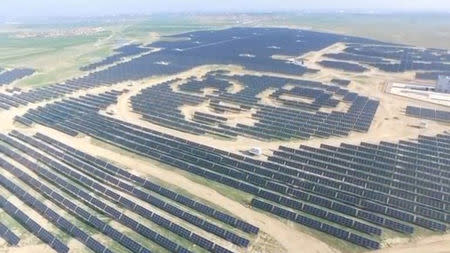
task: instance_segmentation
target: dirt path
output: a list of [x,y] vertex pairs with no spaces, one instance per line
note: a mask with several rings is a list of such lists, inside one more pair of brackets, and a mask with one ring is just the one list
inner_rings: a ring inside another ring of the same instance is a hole
[[450,253],[450,234],[439,236],[432,236],[421,239],[414,242],[403,244],[397,245],[392,247],[370,252],[375,253]]

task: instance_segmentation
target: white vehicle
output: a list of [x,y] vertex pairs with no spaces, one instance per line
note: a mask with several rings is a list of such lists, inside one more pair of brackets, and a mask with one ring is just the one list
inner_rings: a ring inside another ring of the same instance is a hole
[[428,128],[428,121],[424,120],[423,119],[420,123],[419,128],[425,129]]
[[262,149],[258,147],[253,147],[255,148],[251,148],[249,151],[249,153],[253,155],[258,156],[262,155]]

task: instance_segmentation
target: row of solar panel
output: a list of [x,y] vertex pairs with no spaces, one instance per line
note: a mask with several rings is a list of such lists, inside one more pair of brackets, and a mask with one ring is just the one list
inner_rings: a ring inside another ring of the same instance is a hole
[[[357,153],[359,155],[388,164],[394,163],[400,166],[406,170],[411,170],[413,169],[431,174],[436,174],[448,177],[450,174],[445,173],[448,166],[445,165],[450,156],[445,151],[440,153],[436,152],[436,148],[428,145],[420,144],[409,141],[401,141],[397,144],[382,142],[378,145],[362,142],[360,146],[345,144],[341,144],[340,150],[348,150],[347,152]],[[421,174],[426,179],[433,181],[440,181],[438,177],[432,177],[430,178]],[[405,171],[405,175],[415,175],[414,172],[406,173]],[[337,149],[334,147],[329,147],[324,145],[324,147],[331,149]],[[446,149],[450,149],[449,145]]]
[[442,61],[448,61],[450,56],[446,50],[438,49],[433,49],[429,48],[425,49],[400,46],[393,45],[380,47],[376,45],[354,44],[346,48],[344,51],[350,53],[358,55],[376,57],[389,59],[394,60],[401,60],[404,58],[412,58],[423,61],[433,61],[437,62]]
[[[403,141],[397,146],[392,146],[392,144],[388,144],[385,142],[380,142],[380,145],[376,145],[365,143],[361,143],[361,145],[368,149],[375,149],[376,153],[384,154],[388,157],[392,157],[397,154],[398,157],[403,156],[410,158],[410,157],[414,158],[414,154],[417,154],[414,162],[416,166],[423,166],[423,165],[432,167],[436,167],[436,161],[439,162],[438,160],[435,160],[434,156],[438,156],[445,157],[440,154],[435,154],[436,149],[432,147],[431,148],[427,147],[422,147],[418,148],[413,144],[409,141]],[[439,164],[437,168],[444,168],[445,164]],[[422,154],[418,154],[423,151],[423,155],[428,157],[426,159],[422,158]],[[411,162],[410,160],[405,162]],[[409,146],[412,148],[407,148]],[[440,170],[443,172],[445,170]]]
[[422,151],[424,150],[427,154],[431,154],[436,156],[440,158],[443,158],[448,159],[450,156],[447,152],[444,152],[449,149],[450,149],[450,143],[448,139],[447,135],[439,135],[434,138],[432,137],[425,136],[419,135],[419,137],[416,141],[418,142],[413,145],[410,145],[414,148],[418,148]]
[[429,149],[432,150],[436,150],[434,149],[444,147],[449,149],[450,145],[448,141],[448,137],[442,137],[445,135],[437,135],[435,138],[426,136],[419,135],[419,137],[417,141],[421,144],[427,144]]
[[364,63],[388,63],[390,62],[385,59],[381,57],[370,56],[353,54],[351,53],[339,52],[341,53],[329,53],[322,55],[328,58],[339,60],[348,61],[354,61]]
[[4,239],[9,245],[13,246],[18,245],[19,241],[20,243],[20,238],[5,225],[2,223],[0,223],[0,237]]
[[188,121],[184,119],[179,118],[175,118],[169,114],[165,114],[153,113],[154,115],[142,114],[142,119],[149,121],[156,124],[161,125],[181,131],[195,134],[200,135],[208,133],[210,134],[217,135],[227,138],[234,138],[237,134],[234,132],[226,129],[222,129],[207,125],[195,122]]
[[256,105],[260,99],[252,96],[251,94],[247,95],[241,94],[237,94],[223,93],[217,94],[213,93],[215,94],[208,94],[205,96],[211,100],[220,101],[227,103],[230,103],[239,104],[241,109],[249,109],[249,107]]
[[[296,86],[291,89],[279,89],[272,93],[269,97],[276,99],[283,102],[288,105],[291,104],[296,107],[312,110],[317,110],[323,107],[328,107],[333,108],[337,106],[340,101],[332,97],[337,90],[333,92],[328,92],[330,91],[315,88],[301,87]],[[280,96],[287,96],[285,95],[296,97],[302,97],[313,100],[309,103],[307,102],[303,102],[293,99],[283,98]]]
[[183,82],[178,88],[182,91],[194,92],[198,93],[202,91],[203,89],[208,88],[213,88],[219,91],[223,92],[227,89],[233,85],[228,81],[226,80],[219,79],[212,75],[207,75],[201,80],[188,80],[187,82]]
[[341,61],[323,60],[317,63],[324,67],[342,70],[349,72],[364,72],[368,70],[367,68],[362,66],[358,64]]
[[258,133],[258,130],[262,132],[266,132],[270,134],[276,135],[281,132],[288,138],[291,137],[296,137],[304,139],[307,139],[311,136],[324,137],[322,138],[328,137],[332,135],[337,136],[347,136],[352,129],[357,130],[357,125],[349,127],[345,125],[348,123],[340,121],[336,124],[331,124],[332,121],[315,124],[310,121],[305,120],[304,122],[293,124],[288,121],[284,121],[280,118],[268,117],[261,118],[259,115],[254,118],[260,118],[258,123],[255,123],[253,127],[241,124],[238,125],[242,128],[254,130]]
[[219,124],[224,122],[227,121],[227,118],[210,114],[198,112],[195,112],[193,118],[193,120],[206,123],[209,124]]
[[9,84],[15,81],[23,78],[27,76],[32,75],[35,71],[35,70],[27,68],[17,68],[11,70],[0,73],[0,86]]
[[[50,99],[54,99],[73,92],[84,89],[88,89],[99,86],[110,85],[117,82],[114,78],[110,78],[118,75],[111,72],[105,76],[99,77],[98,73],[82,77],[70,79],[62,83],[45,86],[18,93],[10,94],[12,95],[0,94],[0,95],[5,97],[9,101],[13,101],[24,105],[30,103],[38,102]],[[7,108],[6,104],[0,103],[0,106]]]
[[433,109],[417,107],[413,106],[407,106],[406,109],[406,115],[414,117],[439,121],[450,122],[450,111],[446,111]]
[[0,196],[0,206],[3,210],[20,223],[29,231],[41,240],[47,244],[57,252],[60,253],[65,253],[69,251],[69,249],[63,242],[53,235],[47,230],[41,226],[10,202],[2,196]]
[[426,70],[424,71],[445,72],[443,73],[450,71],[450,64],[446,63],[437,63],[439,62],[431,63],[424,63],[408,60],[403,60],[399,63],[371,63],[369,64],[380,69],[387,72],[397,72],[412,71],[416,71],[420,70],[421,71]]
[[302,130],[305,134],[310,135],[316,135],[319,129],[324,129],[328,134],[343,135],[347,135],[353,129],[354,123],[349,121],[337,118],[333,116],[329,117],[325,120],[319,121],[315,121],[314,118],[304,118],[300,121],[296,122],[280,115],[273,114],[269,115],[266,112],[262,115],[258,112],[252,116],[259,119],[259,124],[264,125],[272,126],[276,129],[281,128],[288,130],[295,131]]
[[430,72],[416,72],[415,77],[416,79],[431,80],[436,80],[440,77],[438,76],[450,76],[450,71],[446,72],[437,71],[434,71]]
[[80,70],[85,71],[89,71],[97,69],[97,68],[113,64],[118,62],[122,60],[127,57],[134,56],[144,53],[148,52],[149,50],[148,48],[144,48],[139,44],[129,44],[131,45],[126,45],[116,49],[113,51],[117,52],[116,54],[109,56],[102,60],[98,62],[92,63],[86,66],[81,67]]
[[363,247],[370,249],[378,249],[380,246],[379,242],[358,235],[328,224],[307,217],[277,206],[257,199],[252,199],[251,204],[252,206],[263,210],[284,218],[323,232]]
[[[302,123],[297,120],[293,120],[292,116],[300,116],[306,120],[308,119],[316,122],[321,124],[324,120],[337,121],[333,123],[344,123],[344,126],[348,127],[352,127],[360,121],[370,123],[376,110],[377,105],[376,103],[372,110],[372,106],[366,107],[366,104],[361,104],[359,102],[357,106],[352,106],[349,111],[351,113],[346,113],[332,112],[330,115],[325,113],[320,113],[312,114],[303,112],[295,111],[286,111],[286,109],[265,107],[260,113],[262,117],[269,117],[281,118],[295,122]],[[357,113],[351,110],[354,108],[361,108]],[[367,103],[371,103],[374,101],[366,100]],[[311,124],[308,120],[306,123]]]

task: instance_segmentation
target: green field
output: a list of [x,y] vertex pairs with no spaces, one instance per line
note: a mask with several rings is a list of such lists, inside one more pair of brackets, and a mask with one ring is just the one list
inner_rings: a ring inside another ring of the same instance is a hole
[[215,19],[205,20],[202,18],[194,16],[183,17],[176,15],[178,16],[159,16],[146,20],[132,24],[122,30],[121,34],[124,38],[137,40],[146,41],[149,33],[156,33],[163,36],[168,35],[187,32],[200,30],[217,29],[225,28],[233,25],[234,23],[230,20],[223,20],[215,21]]
[[32,76],[22,80],[17,84],[22,85],[40,85],[64,80],[68,77],[80,74],[77,69],[94,58],[100,59],[110,54],[111,50],[105,44],[97,47],[93,45],[111,35],[110,30],[93,35],[85,36],[73,36],[50,38],[15,38],[13,33],[4,33],[0,34],[0,60],[2,67],[29,67],[38,71]]

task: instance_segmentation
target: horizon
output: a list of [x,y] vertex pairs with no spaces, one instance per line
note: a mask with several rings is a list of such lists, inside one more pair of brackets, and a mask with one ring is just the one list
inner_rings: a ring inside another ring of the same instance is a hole
[[303,1],[287,0],[281,4],[277,1],[270,0],[250,1],[243,3],[237,0],[217,0],[213,4],[205,0],[193,0],[189,1],[169,0],[162,1],[158,0],[150,3],[143,3],[137,0],[131,0],[126,2],[114,0],[104,0],[90,1],[86,0],[70,1],[42,0],[38,2],[30,1],[18,1],[6,0],[3,4],[4,8],[0,9],[0,17],[4,18],[61,17],[91,17],[114,16],[167,14],[181,14],[185,13],[200,14],[210,14],[225,13],[232,14],[283,13],[333,13],[356,14],[378,14],[401,13],[441,13],[445,14],[450,13],[450,1],[442,0],[418,0],[410,1],[402,0],[394,2],[390,0],[367,0],[362,3],[357,0],[348,0],[337,2],[330,0],[317,0],[312,3]]
[[324,15],[328,14],[338,16],[338,15],[347,16],[358,16],[377,17],[398,15],[402,16],[417,15],[412,18],[421,18],[425,17],[438,18],[443,18],[450,15],[450,11],[446,11],[430,10],[426,11],[412,10],[408,11],[404,10],[385,10],[381,11],[365,10],[327,10],[309,10],[273,11],[195,11],[173,12],[136,13],[107,14],[89,15],[59,15],[49,16],[24,16],[10,17],[0,16],[0,25],[34,23],[39,24],[39,22],[54,22],[52,21],[64,22],[63,19],[73,22],[78,19],[94,19],[125,18],[137,18],[161,18],[171,16],[177,17],[187,15],[185,18],[189,18],[194,16],[223,15],[235,16],[242,15],[255,16],[262,15],[287,15],[303,17],[318,15]]

